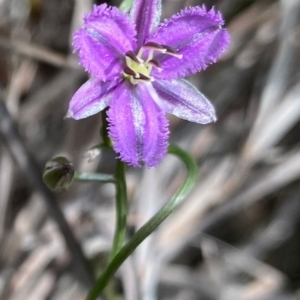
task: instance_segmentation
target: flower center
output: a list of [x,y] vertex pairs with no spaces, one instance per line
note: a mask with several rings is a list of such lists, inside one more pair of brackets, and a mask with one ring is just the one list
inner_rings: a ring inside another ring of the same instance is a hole
[[134,85],[140,82],[149,82],[154,81],[154,77],[150,75],[153,68],[157,68],[159,71],[163,71],[158,61],[153,58],[154,52],[159,53],[167,55],[171,55],[181,59],[182,55],[178,53],[168,46],[162,45],[157,44],[153,42],[148,42],[140,48],[139,52],[136,55],[134,52],[130,51],[125,54],[125,65],[123,70],[123,74],[125,78],[129,80]]

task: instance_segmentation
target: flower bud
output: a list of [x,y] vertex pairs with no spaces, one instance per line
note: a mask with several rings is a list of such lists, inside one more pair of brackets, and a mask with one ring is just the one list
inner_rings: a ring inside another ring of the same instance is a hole
[[46,163],[43,175],[43,180],[44,182],[50,190],[55,191],[60,191],[68,189],[71,184],[72,184],[74,177],[75,172],[73,164],[70,162],[64,157],[56,157]]

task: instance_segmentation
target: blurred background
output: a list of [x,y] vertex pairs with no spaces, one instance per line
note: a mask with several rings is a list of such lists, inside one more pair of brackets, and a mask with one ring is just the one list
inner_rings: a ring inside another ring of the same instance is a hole
[[[184,203],[126,262],[106,289],[105,300],[146,300],[285,300],[300,299],[300,181],[300,0],[164,0],[162,18],[167,18],[185,6],[205,4],[222,11],[231,36],[231,47],[218,63],[189,79],[214,103],[219,119],[217,123],[204,126],[187,122],[170,116],[171,140],[191,153],[199,164],[199,175],[196,187]],[[47,160],[58,155],[64,155],[70,159],[78,171],[114,173],[115,155],[112,151],[105,151],[91,163],[84,155],[87,150],[99,143],[100,114],[82,121],[64,120],[70,98],[87,77],[72,54],[71,42],[72,34],[81,24],[82,17],[95,2],[91,0],[0,0],[0,250],[0,300],[75,300],[84,298],[94,278],[105,266],[112,240],[115,219],[114,212],[114,200],[115,190],[112,184],[76,183],[66,192],[54,194],[46,189],[41,181],[42,170]],[[184,179],[185,169],[174,157],[167,157],[157,169],[126,168],[130,211],[128,225],[131,235],[167,201]],[[120,1],[107,1],[112,5],[119,5]]]

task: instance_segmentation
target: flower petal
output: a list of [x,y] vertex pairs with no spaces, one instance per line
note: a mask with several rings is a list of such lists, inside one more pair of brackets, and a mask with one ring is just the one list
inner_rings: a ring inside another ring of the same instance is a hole
[[96,78],[91,78],[79,88],[72,98],[69,104],[69,108],[68,112],[66,116],[77,120],[85,118],[95,114],[102,110],[107,106],[113,95],[113,92],[118,84],[118,82],[116,81],[103,82]]
[[143,161],[149,167],[157,165],[166,154],[167,149],[168,129],[168,122],[163,113],[157,105],[152,99],[147,89],[147,85],[142,83],[135,86],[124,83],[117,88],[114,99],[110,103],[108,113],[108,120],[110,124],[109,129],[109,136],[114,142],[114,150],[119,153],[122,160],[132,165],[137,166]]
[[161,13],[161,0],[135,0],[133,3],[130,14],[131,18],[136,25],[137,35],[137,44],[138,48],[142,46],[149,35],[155,31],[160,21]]
[[166,112],[178,116],[178,117],[189,121],[198,123],[205,124],[213,122],[217,120],[214,108],[207,98],[201,93],[191,84],[188,81],[180,79],[182,80],[159,80],[154,82],[153,86],[158,96],[155,100],[160,107]]
[[226,29],[221,28],[224,22],[220,13],[212,9],[208,12],[204,6],[200,7],[190,7],[173,16],[171,19],[160,25],[155,34],[147,39],[147,42],[154,42],[158,44],[166,45],[174,49],[177,53],[182,55],[182,59],[168,55],[158,54],[153,58],[160,63],[163,71],[159,72],[153,69],[153,75],[162,79],[173,79],[182,78],[192,73],[195,73],[205,68],[210,64],[215,62],[226,49],[229,43],[229,35]]
[[79,51],[79,59],[81,64],[85,69],[88,72],[102,80],[102,81],[111,80],[119,76],[122,71],[123,57],[126,52],[135,49],[136,45],[135,37],[136,33],[134,25],[130,20],[128,15],[123,13],[115,7],[110,7],[105,4],[98,6],[94,5],[93,11],[85,17],[83,27],[76,32],[73,37],[73,44],[75,51]]

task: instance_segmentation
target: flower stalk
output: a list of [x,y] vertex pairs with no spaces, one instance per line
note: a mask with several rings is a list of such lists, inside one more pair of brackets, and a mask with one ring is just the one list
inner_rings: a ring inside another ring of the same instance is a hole
[[133,236],[114,256],[87,296],[87,300],[96,300],[108,283],[109,281],[118,269],[130,254],[156,229],[182,202],[192,189],[196,181],[197,175],[197,165],[192,157],[188,153],[173,144],[172,146],[169,146],[168,153],[177,156],[185,165],[187,169],[187,175],[185,180],[181,187],[176,192],[167,204],[166,204],[144,225],[136,232]]
[[126,231],[127,209],[127,192],[125,174],[125,164],[121,160],[117,159],[116,166],[115,176],[116,180],[116,224],[114,236],[112,249],[110,255],[110,261],[111,261],[124,244],[126,235]]

